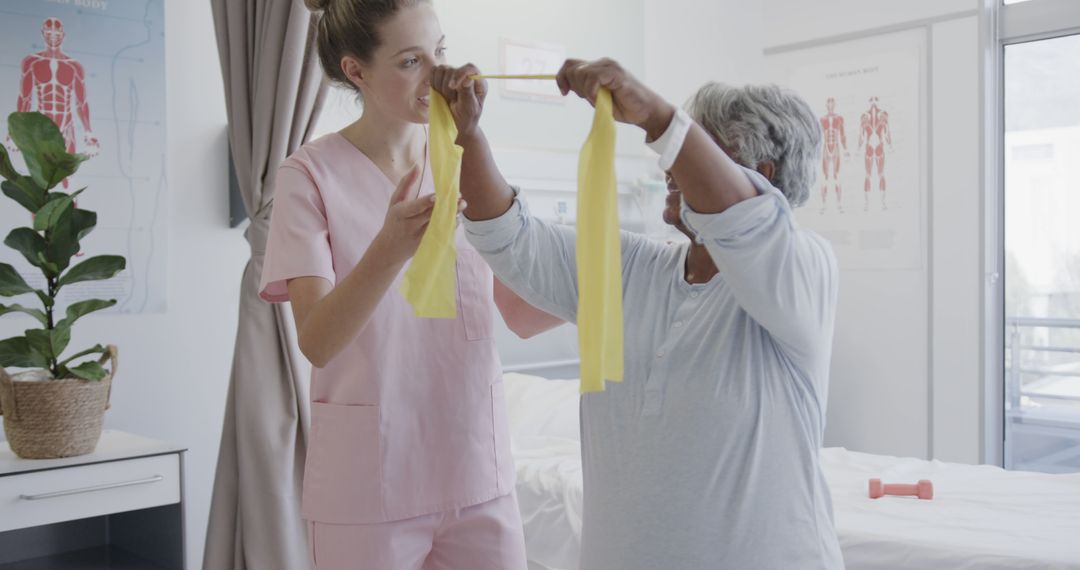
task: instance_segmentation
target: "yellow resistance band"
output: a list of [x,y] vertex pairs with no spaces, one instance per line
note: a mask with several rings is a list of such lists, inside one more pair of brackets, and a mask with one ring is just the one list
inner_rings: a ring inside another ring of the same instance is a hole
[[430,119],[429,152],[435,184],[436,201],[428,227],[405,275],[401,290],[406,299],[413,307],[416,316],[432,318],[456,318],[456,250],[454,241],[459,193],[462,147],[455,144],[457,129],[447,102],[433,88],[430,92]]
[[558,76],[551,74],[527,75],[505,74],[501,75],[497,74],[493,75],[489,75],[479,74],[468,77],[473,80],[482,79],[509,79],[532,80],[556,80]]
[[[621,255],[614,160],[615,154],[615,126],[611,93],[602,88],[597,95],[592,129],[581,151],[579,165],[576,255],[579,293],[578,319],[582,393],[603,391],[605,380],[620,382],[623,378],[623,324]],[[458,134],[448,105],[442,96],[432,89],[430,99],[430,155],[435,179],[437,200],[429,226],[406,274],[402,290],[417,316],[455,318],[456,283],[455,278],[456,252],[453,241],[454,228],[459,190],[462,149],[454,143]]]
[[615,126],[612,98],[608,89],[600,89],[597,95],[592,129],[582,149],[579,160],[578,199],[576,253],[579,295],[577,319],[581,365],[581,393],[604,390],[604,380],[619,381],[623,380],[623,306],[621,258],[615,167]]

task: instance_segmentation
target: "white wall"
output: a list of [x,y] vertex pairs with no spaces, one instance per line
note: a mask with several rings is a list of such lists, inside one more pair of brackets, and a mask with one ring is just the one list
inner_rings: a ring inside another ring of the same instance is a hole
[[804,2],[797,0],[765,0],[763,4],[769,16],[769,24],[765,32],[764,47],[772,47],[841,36],[943,17],[973,10],[978,6],[978,0],[827,0],[815,2]]
[[[500,40],[505,39],[520,43],[547,44],[565,47],[567,57],[590,59],[604,56],[613,57],[634,73],[643,75],[645,66],[642,39],[645,27],[641,0],[591,0],[581,3],[570,0],[554,0],[542,3],[513,0],[494,3],[483,0],[456,0],[452,2],[436,2],[435,6],[446,40],[448,65],[476,64],[484,74],[500,73]],[[588,133],[593,112],[587,103],[574,96],[558,102],[538,102],[504,97],[500,92],[502,82],[492,79],[481,124],[493,147],[499,149],[529,149],[545,151],[578,152]],[[351,95],[333,95],[317,129],[317,134],[336,130],[358,117],[360,109]],[[623,154],[642,154],[646,150],[630,127],[620,125],[617,153]],[[592,26],[596,21],[606,21],[604,26]]]
[[[901,245],[894,251],[879,252],[874,269],[851,269],[851,251],[838,248],[841,278],[830,390],[830,405],[825,444],[886,451],[893,454],[924,456],[929,436],[928,328],[929,304],[927,258],[928,240],[927,221],[928,179],[926,174],[929,118],[918,113],[931,107],[926,96],[927,74],[925,69],[915,77],[916,106],[903,113],[914,119],[913,129],[894,124],[892,131],[899,148],[906,137],[910,143],[912,163],[923,167],[918,176],[904,176],[922,187],[921,194],[897,187],[903,184],[895,177],[890,180],[891,208],[912,211],[913,218],[898,225],[899,241],[911,243],[917,247],[912,258]],[[874,54],[911,50],[920,62],[926,60],[929,51],[926,29],[918,28],[837,43],[832,42],[792,51],[770,52],[767,58],[777,81],[782,83],[803,65],[826,64],[851,57],[874,58]],[[860,194],[850,181],[845,185],[849,220]],[[855,126],[849,126],[849,148],[854,156],[849,163],[857,172],[860,151],[854,147]],[[797,216],[812,227],[820,215],[805,207]],[[886,170],[897,173],[896,159]],[[886,382],[881,370],[897,381]],[[865,197],[876,204],[877,195]],[[897,118],[898,108],[889,110]]]
[[[200,568],[204,537],[236,327],[240,275],[249,251],[240,231],[228,229],[225,106],[209,2],[165,2],[167,123],[168,239],[167,312],[153,315],[95,315],[81,320],[75,330],[72,346],[112,343],[120,348],[120,365],[112,393],[112,407],[106,414],[106,428],[119,429],[185,446],[186,551],[190,568]],[[8,318],[0,319],[0,338],[20,334],[29,322]],[[107,223],[109,211],[99,208],[99,220]]]
[[107,426],[174,442],[188,448],[185,463],[185,488],[188,567],[200,567],[236,328],[240,277],[250,251],[240,231],[228,228],[226,117],[220,69],[210,8],[208,2],[166,2],[167,175],[169,186],[169,244],[168,309],[164,315],[120,316],[83,320],[82,338],[115,342],[123,353],[120,373],[113,394],[114,404],[107,416]]
[[980,60],[979,27],[977,18],[964,18],[934,25],[932,40],[934,54],[933,69],[933,168],[931,269],[932,273],[932,424],[931,456],[939,459],[975,463],[983,461],[982,404],[983,372],[980,367],[982,340],[982,294],[986,289],[982,275],[983,241],[982,225],[984,202],[992,193],[980,186],[982,125]]
[[[443,29],[447,36],[448,56],[452,64],[475,63],[484,73],[498,73],[500,62],[500,38],[521,42],[558,45],[566,48],[567,58],[590,59],[606,56],[615,59],[634,73],[644,74],[644,52],[641,39],[645,29],[642,6],[644,0],[552,0],[537,2],[520,0],[493,2],[486,0],[453,0],[436,4]],[[485,107],[483,126],[493,147],[578,151],[587,136],[593,111],[587,103],[574,96],[557,103],[540,103],[500,97],[500,84],[491,81],[491,95]],[[633,128],[620,124],[617,153],[641,154],[643,149]]]
[[859,38],[910,29],[926,34],[928,148],[925,153],[929,174],[922,214],[926,252],[924,266],[911,270],[844,270],[834,353],[826,444],[880,453],[929,457],[977,463],[980,458],[980,301],[981,285],[980,180],[979,32],[975,1],[875,2],[873,7],[850,0],[813,3],[773,0],[768,3],[771,26],[764,46],[768,52],[848,40],[855,49]]
[[923,224],[926,248],[923,267],[912,270],[843,270],[825,444],[878,453],[979,462],[981,446],[980,338],[981,242],[979,34],[975,0],[919,0],[903,2],[888,0],[829,0],[821,3],[790,0],[697,2],[646,0],[647,80],[671,101],[682,102],[705,79],[739,83],[776,80],[767,70],[769,58],[762,52],[775,53],[846,41],[882,34],[911,29],[921,30],[927,37],[928,120],[927,179]]
[[704,83],[712,80],[740,85],[766,80],[762,50],[765,30],[765,6],[763,2],[730,0],[703,2],[696,0],[645,0],[645,37],[646,79],[649,85],[670,102],[681,105]]

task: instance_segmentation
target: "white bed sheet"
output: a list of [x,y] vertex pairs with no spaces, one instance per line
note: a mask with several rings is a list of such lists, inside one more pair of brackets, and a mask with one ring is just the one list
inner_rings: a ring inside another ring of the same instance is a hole
[[[820,458],[832,493],[837,529],[847,567],[852,570],[917,568],[980,569],[1080,569],[1080,476],[1010,471],[987,465],[969,465],[859,453],[840,448],[822,449]],[[885,497],[875,500],[867,498],[867,480],[876,477],[885,481],[910,483],[927,478],[934,483],[935,498],[927,501],[909,497]]]
[[532,376],[511,373],[505,375],[505,389],[512,434],[512,449],[517,470],[516,492],[524,527],[530,570],[577,570],[580,549],[582,485],[578,397],[578,382],[573,380],[549,380]]
[[[957,569],[961,570],[1080,569],[1080,476],[1007,471],[993,466],[977,466],[859,453],[838,447],[821,450],[822,465],[832,493],[837,530],[848,570]],[[577,570],[580,539],[582,481],[580,453],[577,382],[507,374],[506,389],[518,476],[517,491],[522,514],[531,569]],[[876,477],[886,482],[911,482],[928,478],[935,484],[935,499],[926,501],[901,496],[872,500],[867,497],[867,480]]]

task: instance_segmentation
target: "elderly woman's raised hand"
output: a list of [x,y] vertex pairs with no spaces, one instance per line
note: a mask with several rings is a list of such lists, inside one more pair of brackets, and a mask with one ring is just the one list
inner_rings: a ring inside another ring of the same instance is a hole
[[572,91],[595,105],[597,93],[601,87],[607,88],[612,94],[614,117],[617,121],[636,125],[646,130],[651,140],[660,136],[670,123],[675,111],[674,107],[626,71],[615,61],[605,58],[589,62],[572,59],[566,61],[557,75],[558,86],[564,95]]
[[432,71],[431,86],[446,99],[458,130],[458,141],[473,135],[477,128],[488,89],[486,81],[482,79],[474,79],[470,77],[481,74],[477,67],[470,63],[458,68],[447,66],[438,66]]

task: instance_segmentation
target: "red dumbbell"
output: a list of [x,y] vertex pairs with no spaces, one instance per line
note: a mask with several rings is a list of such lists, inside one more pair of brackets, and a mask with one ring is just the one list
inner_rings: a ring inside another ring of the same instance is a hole
[[880,479],[869,479],[869,497],[873,499],[879,498],[885,495],[904,496],[916,496],[920,499],[929,500],[933,498],[933,486],[930,480],[919,480],[917,484],[883,484]]

